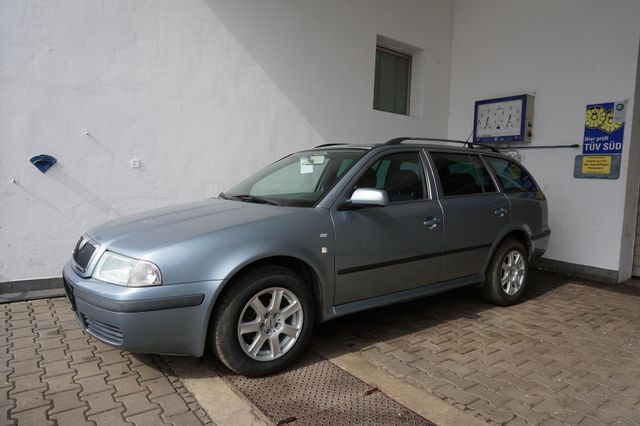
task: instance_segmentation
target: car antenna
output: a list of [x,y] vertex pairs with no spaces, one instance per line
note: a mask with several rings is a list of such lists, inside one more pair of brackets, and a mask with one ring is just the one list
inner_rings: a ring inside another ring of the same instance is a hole
[[469,141],[471,138],[474,132],[473,130],[472,130],[469,135],[465,142],[466,142],[467,146],[469,146],[470,148],[471,144],[469,142]]

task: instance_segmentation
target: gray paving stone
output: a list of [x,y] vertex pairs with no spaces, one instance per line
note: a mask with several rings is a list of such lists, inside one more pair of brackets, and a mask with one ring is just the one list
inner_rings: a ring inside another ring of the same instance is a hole
[[131,425],[132,423],[125,421],[122,415],[124,408],[115,409],[88,416],[88,420],[94,422],[98,425],[112,426]]
[[75,372],[69,372],[64,374],[63,374],[46,378],[43,378],[43,382],[48,385],[48,389],[45,393],[46,395],[72,390],[80,389],[82,387],[72,378],[75,376]]
[[16,413],[25,411],[44,406],[49,407],[52,403],[44,398],[44,386],[43,388],[26,391],[11,395],[11,398],[14,398],[15,404],[14,408],[11,409],[10,414],[12,415]]
[[75,329],[67,330],[63,331],[63,336],[66,341],[77,339],[85,339],[88,337],[87,336],[81,329],[77,328]]
[[155,398],[166,395],[170,394],[175,393],[175,389],[165,376],[142,382],[141,384],[149,389],[150,393],[150,398]]
[[0,406],[9,406],[11,407],[15,405],[15,398],[10,395],[9,396],[9,392],[12,388],[12,385],[7,385],[9,386],[4,386],[0,388]]
[[42,357],[40,364],[42,366],[51,363],[67,359],[67,355],[66,355],[64,346],[59,348],[47,349],[37,349],[37,356]]
[[115,349],[112,350],[97,352],[96,355],[100,360],[100,364],[102,367],[118,363],[127,362],[131,361],[123,355],[122,351]]
[[40,367],[32,360],[21,360],[23,361],[12,360],[8,365],[12,368],[13,372],[8,377],[14,378],[20,376],[37,373],[44,374],[44,369]]
[[90,408],[87,412],[87,416],[89,417],[95,414],[103,413],[107,411],[116,410],[124,411],[124,406],[113,398],[112,391],[108,390],[103,392],[95,393],[90,395],[82,396],[81,400],[87,402]]
[[130,367],[137,367],[141,365],[155,365],[151,356],[152,355],[144,354],[138,354],[127,353],[123,354],[131,361]]
[[91,426],[95,425],[95,422],[90,421],[86,418],[85,414],[89,407],[82,407],[74,409],[52,414],[50,414],[50,419],[57,421],[58,426],[63,426],[67,425],[72,426]]
[[106,373],[102,374],[88,377],[76,379],[75,383],[81,386],[80,396],[84,396],[106,391],[110,391],[113,392],[113,387],[107,384],[105,379],[106,377]]
[[161,409],[157,409],[155,410],[149,411],[139,414],[126,417],[126,420],[133,423],[137,426],[152,426],[166,424],[162,419],[160,415]]
[[124,404],[126,409],[123,415],[125,418],[156,409],[160,408],[159,405],[151,402],[148,397],[147,392],[137,393],[115,398],[120,402]]
[[88,361],[83,363],[74,364],[73,368],[77,371],[76,380],[87,377],[104,374],[106,372],[99,367],[99,362],[97,359],[92,361]]
[[140,392],[146,391],[145,386],[140,384],[137,379],[136,375],[131,375],[124,377],[113,380],[108,380],[108,384],[115,389],[115,396],[118,397]]
[[102,370],[107,372],[108,375],[107,380],[108,382],[112,380],[118,379],[129,376],[136,376],[136,373],[129,367],[130,361],[128,360],[118,363],[101,366]]
[[27,327],[15,328],[13,326],[11,329],[11,337],[8,339],[14,339],[26,337],[32,338],[36,336],[36,334],[34,331],[32,326]]
[[136,373],[139,375],[139,381],[141,382],[153,379],[164,377],[163,373],[159,368],[154,365],[140,365],[135,368]]
[[38,341],[39,347],[41,350],[58,348],[62,348],[66,349],[68,347],[62,341],[62,337],[56,334],[58,333],[54,333],[54,336],[49,336],[46,338],[39,338]]
[[26,411],[18,412],[20,413],[11,414],[11,417],[16,420],[18,425],[24,425],[53,426],[55,423],[51,420],[47,419],[46,414],[47,406],[40,406],[42,407],[33,408]]
[[29,317],[24,319],[18,320],[12,320],[9,327],[5,328],[6,332],[10,332],[11,333],[16,329],[24,327],[33,327],[33,321],[32,317]]
[[32,347],[35,348],[35,336],[28,336],[26,337],[21,337],[11,338],[11,336],[8,340],[11,345],[13,349],[30,348]]
[[47,398],[52,402],[52,406],[48,413],[49,415],[73,409],[80,408],[89,408],[85,402],[80,400],[79,393],[79,389],[75,389],[48,395]]
[[46,388],[46,384],[42,382],[41,377],[42,373],[38,372],[14,377],[11,380],[15,387],[10,392],[10,394],[14,394],[35,389]]
[[67,356],[71,359],[70,364],[72,365],[92,361],[100,361],[100,359],[94,355],[92,346],[87,346],[89,347],[79,349],[71,350],[67,350]]
[[79,338],[68,340],[64,339],[63,341],[68,347],[69,352],[86,349],[89,343],[89,341],[88,337],[84,338]]
[[163,417],[171,416],[189,411],[189,409],[186,404],[184,400],[177,394],[170,394],[155,398],[151,401],[160,405],[163,411]]
[[50,377],[59,375],[67,373],[70,371],[76,371],[69,367],[69,362],[66,358],[60,360],[47,363],[43,364],[45,374],[43,375],[43,379]]
[[9,411],[12,407],[9,405],[3,405],[5,406],[0,405],[0,426],[6,426],[15,425],[17,422],[17,420],[11,419],[9,417]]
[[171,423],[176,426],[197,426],[202,424],[196,415],[192,412],[187,412],[165,417],[166,421]]

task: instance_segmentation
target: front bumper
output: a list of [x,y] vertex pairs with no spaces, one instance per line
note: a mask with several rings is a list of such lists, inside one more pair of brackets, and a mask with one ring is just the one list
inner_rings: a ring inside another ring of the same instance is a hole
[[77,275],[69,262],[63,267],[63,279],[67,296],[82,328],[88,333],[110,345],[132,352],[188,355],[201,356],[204,351],[208,323],[211,309],[221,281],[204,281],[200,282],[137,288],[109,284],[90,278],[83,278]]

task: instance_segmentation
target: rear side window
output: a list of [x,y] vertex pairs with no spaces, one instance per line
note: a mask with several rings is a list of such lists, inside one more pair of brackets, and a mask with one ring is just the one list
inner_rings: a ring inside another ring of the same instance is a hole
[[514,162],[504,159],[486,156],[485,158],[493,169],[502,187],[503,191],[508,193],[521,192],[535,192],[537,189],[533,180],[529,174]]
[[488,172],[480,160],[477,155],[432,152],[431,155],[441,182],[444,197],[485,193],[489,192],[496,192],[495,186]]

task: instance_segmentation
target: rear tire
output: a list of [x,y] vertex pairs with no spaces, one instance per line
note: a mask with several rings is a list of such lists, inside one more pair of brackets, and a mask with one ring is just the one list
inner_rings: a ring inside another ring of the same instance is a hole
[[210,340],[214,353],[228,368],[237,373],[252,377],[272,374],[288,366],[302,354],[309,342],[313,330],[315,315],[312,291],[294,271],[278,266],[266,266],[246,273],[233,282],[229,291],[225,292],[218,304],[210,329]]
[[501,306],[509,306],[515,304],[522,294],[526,286],[528,275],[528,252],[521,242],[513,239],[507,239],[498,248],[494,254],[487,270],[487,276],[485,285],[481,289],[482,297],[488,302]]

